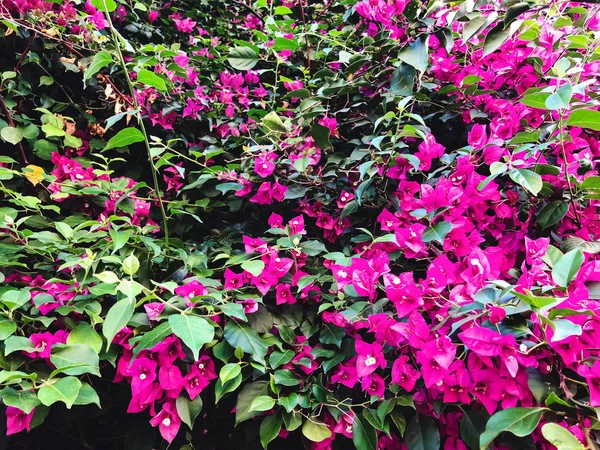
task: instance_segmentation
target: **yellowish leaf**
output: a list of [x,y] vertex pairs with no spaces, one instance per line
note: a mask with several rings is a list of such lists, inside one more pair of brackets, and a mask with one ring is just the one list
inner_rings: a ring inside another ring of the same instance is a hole
[[30,164],[24,168],[24,175],[34,186],[40,183],[43,179],[45,173],[43,168],[35,165]]

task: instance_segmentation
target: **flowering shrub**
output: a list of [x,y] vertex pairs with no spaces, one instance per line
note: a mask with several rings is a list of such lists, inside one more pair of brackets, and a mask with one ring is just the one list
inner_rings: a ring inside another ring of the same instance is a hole
[[596,448],[600,443],[600,292],[599,156],[600,7],[592,2],[361,0],[288,1],[4,0],[0,6],[0,383],[7,448],[72,441],[75,448],[284,448],[387,450]]

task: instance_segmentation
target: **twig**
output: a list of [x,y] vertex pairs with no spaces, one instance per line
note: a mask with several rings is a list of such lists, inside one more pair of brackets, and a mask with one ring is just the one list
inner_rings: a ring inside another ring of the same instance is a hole
[[[7,120],[8,125],[11,127],[16,128],[10,112],[7,107],[1,94],[0,95],[0,107],[2,110]],[[28,161],[27,159],[21,142],[20,141],[17,145],[18,149],[19,147],[20,154],[24,164],[28,165]]]
[[144,140],[153,179],[154,188],[161,212],[163,220],[163,225],[165,236],[165,242],[168,249],[169,243],[168,221],[160,190],[157,175],[158,171],[154,163],[151,150],[148,135],[142,117],[140,108],[135,95],[135,90],[131,81],[129,74],[121,49],[121,45],[115,31],[110,14],[106,5],[106,0],[102,0],[103,8],[109,25],[112,38],[116,47],[117,55],[125,77],[136,111],[136,115]]

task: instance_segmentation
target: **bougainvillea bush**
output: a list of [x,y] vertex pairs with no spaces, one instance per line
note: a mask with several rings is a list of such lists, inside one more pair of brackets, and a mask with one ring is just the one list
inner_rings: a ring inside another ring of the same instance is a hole
[[3,0],[0,5],[0,390],[3,420],[0,448],[153,449],[356,449],[361,450],[540,449],[579,450],[600,444],[600,236],[598,159],[600,155],[600,5],[596,2],[541,1],[303,0]]

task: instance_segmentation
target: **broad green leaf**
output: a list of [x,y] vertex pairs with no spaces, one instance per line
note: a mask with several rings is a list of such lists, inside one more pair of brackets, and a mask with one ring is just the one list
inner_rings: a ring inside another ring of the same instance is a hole
[[96,391],[86,382],[82,382],[82,386],[78,393],[77,397],[73,404],[76,405],[83,405],[94,404],[101,408],[101,405],[99,397]]
[[281,429],[282,423],[282,418],[278,415],[269,415],[261,422],[259,433],[261,444],[265,450],[269,443],[275,439],[279,434]]
[[267,395],[269,381],[256,381],[244,385],[244,386],[238,395],[236,404],[235,421],[236,427],[239,423],[261,414],[259,411],[250,411],[250,405],[255,398],[259,396]]
[[137,356],[141,350],[145,349],[152,348],[169,336],[173,333],[170,325],[168,321],[165,321],[152,330],[143,334],[142,338],[138,341],[133,350],[134,356]]
[[132,275],[136,273],[139,270],[140,264],[138,259],[133,253],[128,256],[127,256],[123,262],[122,267],[123,272],[128,275]]
[[259,58],[257,54],[254,50],[249,47],[241,46],[243,47],[236,47],[231,49],[227,58],[227,60],[234,69],[241,70],[249,70],[253,68],[258,62]]
[[263,271],[265,267],[265,263],[261,260],[252,260],[250,261],[246,261],[241,264],[241,268],[253,275],[253,276],[258,277]]
[[407,425],[404,436],[404,440],[408,448],[412,450],[438,450],[440,447],[440,436],[438,428],[434,420],[428,417],[419,415],[416,415]]
[[530,170],[526,169],[513,169],[508,172],[511,179],[522,187],[530,192],[534,195],[537,195],[543,187],[543,183],[540,175]]
[[570,100],[572,95],[572,85],[568,82],[560,87],[556,92],[551,94],[545,101],[545,107],[549,110],[565,109],[569,107]]
[[94,329],[90,324],[81,321],[76,328],[71,331],[67,339],[67,345],[74,345],[81,344],[89,347],[99,354],[102,349],[102,338]]
[[43,405],[49,406],[57,402],[63,402],[69,410],[76,400],[82,385],[81,381],[77,378],[73,376],[62,378],[52,384],[45,385],[38,390],[38,398]]
[[287,127],[280,117],[278,116],[276,112],[272,111],[266,115],[262,118],[262,122],[265,127],[271,131],[277,133],[284,133],[288,131]]
[[442,244],[446,235],[451,231],[453,226],[450,222],[444,221],[440,221],[434,227],[430,226],[425,229],[422,235],[422,241],[425,243],[433,241],[436,241]]
[[215,386],[215,401],[218,403],[221,398],[226,394],[235,391],[239,387],[241,383],[243,378],[241,373],[224,383],[222,383],[220,379],[217,379]]
[[575,323],[569,320],[565,319],[558,319],[551,322],[554,333],[552,337],[551,342],[555,342],[560,341],[567,338],[571,336],[580,336],[582,333],[582,329],[581,325]]
[[405,63],[413,67],[422,73],[426,71],[429,62],[428,53],[428,35],[420,35],[417,39],[404,47],[398,54],[398,58]]
[[192,352],[195,361],[199,359],[199,352],[202,346],[212,341],[214,336],[214,329],[206,319],[200,317],[183,314],[174,314],[169,317],[169,323],[174,334],[179,337],[182,341]]
[[325,150],[332,147],[332,145],[329,139],[331,132],[329,128],[319,124],[315,122],[311,129],[311,135],[317,147],[322,150]]
[[579,109],[570,113],[570,114],[565,125],[595,130],[596,131],[600,131],[600,111],[593,110],[587,109]]
[[219,378],[223,384],[232,379],[238,376],[241,372],[241,368],[239,364],[233,363],[229,363],[222,367],[219,373]]
[[94,75],[99,72],[102,68],[108,65],[113,62],[112,56],[107,50],[102,50],[95,55],[89,67],[85,71],[84,76],[84,80],[88,80]]
[[328,426],[313,417],[308,418],[302,427],[302,432],[304,436],[308,439],[313,442],[321,442],[331,437],[332,433]]
[[55,222],[55,227],[60,234],[68,240],[72,237],[74,232],[71,226],[66,223],[62,222]]
[[538,88],[530,88],[523,94],[523,98],[519,101],[527,106],[539,109],[546,110],[546,106],[545,101],[552,95],[548,92],[543,92]]
[[144,137],[142,133],[136,128],[130,127],[131,128],[126,128],[120,131],[108,141],[107,145],[104,149],[104,151],[114,148],[120,148],[125,147],[131,144],[144,141]]
[[126,298],[115,303],[109,310],[104,321],[102,329],[103,333],[107,340],[107,349],[110,348],[113,339],[119,331],[120,331],[125,327],[133,315],[135,307],[135,301],[131,298]]
[[390,82],[390,90],[394,95],[401,96],[411,96],[413,92],[415,79],[417,74],[415,69],[412,65],[402,62],[399,67],[396,68],[392,74]]
[[462,417],[460,425],[460,436],[463,442],[471,449],[478,449],[480,436],[484,429],[485,425],[485,420],[482,414],[478,411],[466,411]]
[[253,360],[264,365],[264,358],[268,350],[267,346],[260,338],[257,332],[249,327],[245,324],[231,320],[227,322],[224,328],[224,336],[228,343],[234,348],[240,347],[244,352],[250,355]]
[[577,274],[584,260],[584,256],[580,248],[572,250],[562,256],[554,265],[552,271],[552,277],[559,286],[568,287]]
[[255,397],[250,406],[249,411],[267,411],[273,408],[275,404],[275,399],[267,395]]
[[6,317],[0,317],[0,341],[3,341],[13,334],[17,330],[17,325],[15,321]]
[[357,450],[377,450],[378,446],[378,438],[376,429],[360,414],[355,415],[352,428],[353,430],[353,443]]
[[0,136],[7,142],[11,144],[16,145],[23,140],[24,136],[23,132],[19,129],[14,127],[8,126],[0,129]]
[[56,344],[52,349],[52,353],[50,357],[51,361],[58,370],[63,369],[62,372],[68,375],[81,375],[85,373],[89,373],[100,376],[99,369],[99,355],[91,347],[81,344],[66,345],[60,344]]
[[506,27],[503,21],[499,23],[489,31],[486,37],[483,49],[483,55],[484,57],[499,49],[520,27],[524,20],[515,20]]
[[559,450],[585,450],[585,448],[577,438],[567,429],[555,423],[547,423],[543,425],[541,430],[544,437],[547,440]]
[[165,81],[162,77],[154,73],[147,70],[141,70],[138,74],[137,81],[146,85],[151,86],[159,90],[164,91],[167,89]]
[[548,228],[560,222],[566,214],[568,210],[568,203],[564,201],[556,200],[544,206],[540,211],[537,217],[537,221],[543,230],[544,229]]
[[21,410],[28,414],[41,403],[36,394],[31,391],[23,391],[17,392],[14,388],[5,387],[0,393],[0,398],[5,406],[12,406]]
[[488,420],[485,430],[480,437],[480,446],[481,450],[485,450],[501,432],[509,432],[519,437],[527,436],[533,432],[537,426],[543,414],[548,409],[544,408],[524,408],[518,407],[503,410],[496,413]]
[[107,13],[113,12],[117,7],[117,3],[113,0],[90,0],[91,4],[96,8],[103,12],[109,12]]
[[201,396],[199,395],[193,400],[191,400],[184,395],[180,395],[176,401],[176,408],[179,415],[183,423],[185,423],[191,429],[193,429],[193,425],[196,418],[197,418],[203,407],[203,402]]

